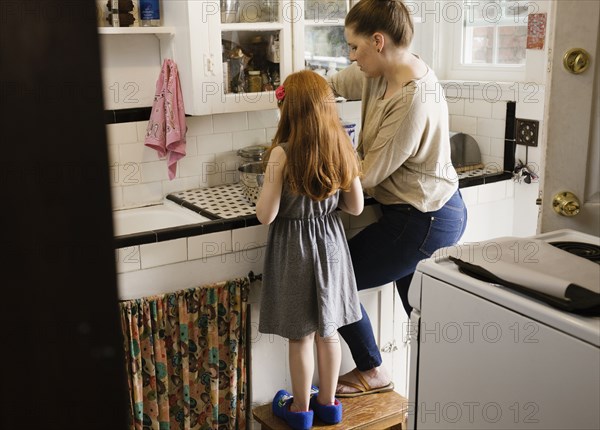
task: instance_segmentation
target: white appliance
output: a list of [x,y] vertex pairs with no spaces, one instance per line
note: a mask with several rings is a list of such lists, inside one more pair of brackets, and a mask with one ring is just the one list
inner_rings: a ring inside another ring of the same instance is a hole
[[[564,311],[506,287],[476,279],[459,271],[458,266],[447,258],[431,258],[419,263],[409,290],[409,301],[414,309],[410,318],[409,408],[408,429],[600,429],[600,318],[580,315]],[[566,242],[584,243],[586,258],[593,253],[598,257],[599,238],[570,230],[561,230],[533,237],[549,243]],[[466,249],[474,244],[463,244],[459,248]]]

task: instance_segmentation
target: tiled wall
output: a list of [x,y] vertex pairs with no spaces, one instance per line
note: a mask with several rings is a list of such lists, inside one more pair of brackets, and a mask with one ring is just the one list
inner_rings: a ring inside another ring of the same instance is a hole
[[507,102],[505,101],[492,102],[484,100],[460,98],[462,99],[448,99],[448,105],[450,116],[450,129],[455,132],[459,132],[470,134],[479,144],[483,164],[492,164],[498,166],[500,171],[503,167]]
[[[143,145],[147,121],[129,122],[107,125],[109,158],[109,166],[111,177],[113,208],[118,209],[136,207],[160,202],[169,193],[190,189],[237,182],[240,159],[237,155],[237,150],[245,146],[270,143],[277,127],[277,111],[273,110],[224,114],[208,116],[187,117],[186,156],[178,162],[177,177],[170,181],[167,176],[166,162],[158,157],[157,152]],[[358,123],[360,116],[360,102],[348,102],[337,105],[342,119]],[[356,125],[359,133],[360,124]]]
[[[263,111],[222,114],[209,116],[187,117],[187,154],[178,164],[176,178],[170,181],[167,177],[166,162],[159,159],[155,151],[144,146],[143,142],[147,121],[131,122],[107,125],[113,205],[115,209],[135,207],[160,202],[168,193],[238,181],[237,167],[241,161],[235,152],[240,148],[251,145],[269,143],[275,132],[277,123],[276,109]],[[502,172],[504,166],[505,136],[507,100],[495,101],[470,94],[466,97],[460,97],[450,94],[448,98],[451,131],[469,133],[479,143],[483,164],[495,166]],[[524,101],[517,100],[517,117],[527,119],[543,119],[543,104],[528,104],[526,96]],[[339,103],[340,118],[357,123],[357,135],[360,130],[360,102]],[[529,148],[528,153],[529,162],[539,167],[538,148]],[[517,147],[517,157],[524,158],[523,147]]]

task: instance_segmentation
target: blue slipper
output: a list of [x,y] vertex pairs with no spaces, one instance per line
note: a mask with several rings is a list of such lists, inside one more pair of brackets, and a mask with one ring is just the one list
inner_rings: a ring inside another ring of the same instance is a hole
[[312,427],[313,423],[314,414],[312,410],[305,412],[294,412],[290,411],[290,406],[293,401],[293,396],[285,390],[279,390],[274,397],[272,404],[272,408],[274,415],[282,419],[294,430],[308,430]]
[[311,397],[310,402],[310,409],[312,409],[318,418],[322,421],[328,424],[336,424],[342,421],[342,404],[338,399],[334,399],[334,405],[323,405],[318,402],[316,395]]

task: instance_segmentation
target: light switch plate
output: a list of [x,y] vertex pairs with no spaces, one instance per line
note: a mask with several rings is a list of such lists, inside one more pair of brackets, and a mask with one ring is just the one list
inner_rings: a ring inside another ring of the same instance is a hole
[[533,120],[522,119],[516,118],[516,143],[521,145],[537,147],[538,145],[539,121]]

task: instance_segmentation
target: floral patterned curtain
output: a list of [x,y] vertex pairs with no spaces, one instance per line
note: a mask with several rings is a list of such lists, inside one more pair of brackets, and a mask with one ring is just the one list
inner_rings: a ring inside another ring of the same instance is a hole
[[168,294],[121,302],[120,307],[130,399],[130,430],[163,430],[246,429],[247,376],[246,371],[246,313],[249,282],[247,278],[243,278]]

